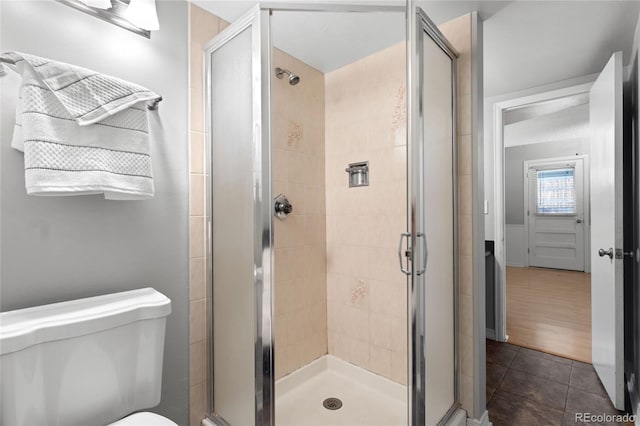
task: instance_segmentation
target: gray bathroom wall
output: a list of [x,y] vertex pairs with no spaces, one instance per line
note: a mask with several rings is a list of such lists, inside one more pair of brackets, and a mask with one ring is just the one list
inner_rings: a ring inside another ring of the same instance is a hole
[[589,140],[585,138],[578,138],[562,141],[557,141],[531,144],[505,148],[505,216],[506,224],[524,224],[524,174],[523,169],[524,161],[588,154],[589,146]]
[[23,154],[10,148],[10,144],[19,79],[14,73],[0,78],[0,310],[4,311],[43,304],[151,286],[172,299],[172,313],[168,319],[165,351],[162,402],[154,410],[181,425],[188,424],[188,359],[189,354],[188,267],[188,115],[187,3],[182,1],[158,1],[160,31],[154,32],[149,40],[53,1],[1,1],[0,6],[0,51],[16,50],[79,65],[135,82],[160,93],[164,98],[157,113],[151,115],[151,147],[156,193],[154,199],[143,201],[106,201],[102,196],[46,197],[26,196],[24,184]]

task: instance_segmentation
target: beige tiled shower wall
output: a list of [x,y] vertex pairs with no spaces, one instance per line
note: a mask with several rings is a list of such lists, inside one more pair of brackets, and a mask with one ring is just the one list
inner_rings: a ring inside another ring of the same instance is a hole
[[460,401],[464,409],[473,417],[473,382],[474,378],[473,363],[473,276],[472,269],[473,265],[472,222],[472,117],[471,104],[472,84],[471,70],[472,54],[472,15],[465,15],[438,26],[440,30],[458,52],[457,71],[457,99],[458,175],[458,283],[459,293],[458,297],[460,333],[459,337],[460,351]]
[[273,67],[287,68],[301,77],[300,83],[294,86],[290,85],[286,76],[282,79],[272,78],[273,115],[273,194],[286,194],[293,207],[293,213],[283,221],[274,219],[275,241],[275,278],[274,282],[275,306],[275,371],[277,379],[327,353],[327,329],[325,200],[324,85],[324,74],[278,49],[273,50]]
[[[329,353],[400,383],[406,384],[407,370],[407,334],[406,277],[400,272],[397,261],[397,247],[399,235],[406,230],[406,110],[405,43],[400,43],[331,72],[325,75],[326,162],[327,248],[328,330]],[[369,161],[371,183],[366,187],[349,188],[346,167],[352,162]]]
[[207,322],[210,291],[207,285],[207,266],[208,262],[206,229],[207,213],[205,203],[208,178],[205,162],[205,139],[203,89],[203,46],[228,24],[210,13],[189,3],[189,52],[190,130],[189,144],[190,178],[190,367],[190,426],[200,425],[201,420],[207,415],[207,392],[210,376],[208,369],[209,335]]

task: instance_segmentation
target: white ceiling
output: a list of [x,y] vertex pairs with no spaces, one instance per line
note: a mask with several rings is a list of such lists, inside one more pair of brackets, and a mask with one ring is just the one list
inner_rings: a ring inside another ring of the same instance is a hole
[[538,2],[522,1],[509,4],[486,21],[485,30],[484,70],[485,74],[485,97],[516,91],[599,72],[615,51],[624,50],[625,65],[629,60],[640,4],[636,1],[556,1]]
[[[437,25],[461,15],[477,10],[484,21],[484,88],[486,97],[512,92],[598,72],[614,51],[624,50],[626,64],[629,59],[635,27],[640,9],[640,1],[453,1],[418,1],[420,5]],[[323,72],[330,71],[404,39],[404,14],[330,14],[307,12],[280,12],[273,15],[273,33],[274,45]],[[228,21],[233,21],[258,1],[242,1],[190,0]],[[403,0],[372,1],[355,0],[348,3],[404,6]],[[297,3],[347,3],[334,0],[298,0]],[[291,0],[273,0],[268,3],[291,3]]]

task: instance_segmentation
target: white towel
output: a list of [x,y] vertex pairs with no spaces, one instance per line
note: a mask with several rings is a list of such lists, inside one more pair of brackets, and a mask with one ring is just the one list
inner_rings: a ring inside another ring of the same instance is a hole
[[71,65],[17,52],[11,52],[1,55],[16,62],[14,70],[22,76],[12,147],[24,152],[26,189],[29,195],[74,195],[103,193],[106,199],[145,199],[153,197],[154,191],[149,144],[149,131],[146,101],[158,99],[158,95],[138,85]]

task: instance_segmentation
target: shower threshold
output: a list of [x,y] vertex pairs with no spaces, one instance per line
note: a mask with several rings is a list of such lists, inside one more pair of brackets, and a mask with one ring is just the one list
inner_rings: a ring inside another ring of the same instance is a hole
[[[276,381],[276,426],[300,426],[304,425],[331,426],[347,425],[351,426],[396,425],[407,425],[407,391],[405,386],[370,372],[331,355],[326,355]],[[327,409],[323,403],[330,398],[337,398],[342,404],[339,409]]]

